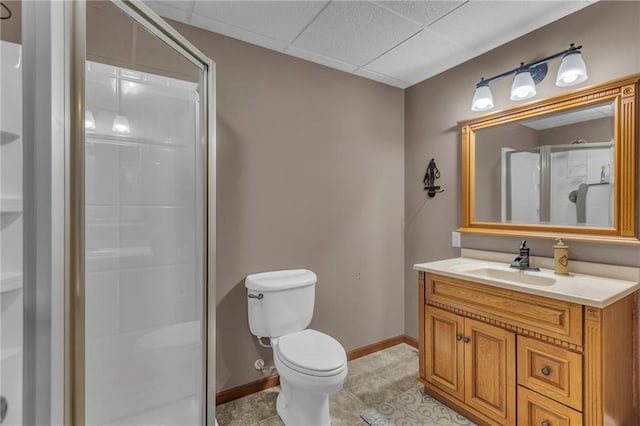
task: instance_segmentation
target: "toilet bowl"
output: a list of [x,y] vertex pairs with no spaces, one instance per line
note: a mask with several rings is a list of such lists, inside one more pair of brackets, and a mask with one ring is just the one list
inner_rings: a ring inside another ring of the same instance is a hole
[[277,371],[280,375],[280,381],[283,392],[278,396],[276,408],[279,415],[285,424],[298,425],[304,424],[311,425],[330,425],[328,396],[341,389],[348,373],[346,355],[340,344],[332,337],[312,329],[307,329],[302,331],[294,333],[272,340],[274,359]]
[[277,399],[276,408],[285,425],[330,426],[329,406],[329,396],[342,388],[348,372],[345,350],[337,340],[321,332],[306,328],[310,323],[313,311],[315,284],[317,279],[313,272],[306,270],[288,270],[249,275],[244,283],[248,290],[249,322],[252,333],[258,337],[270,337],[275,366],[280,376],[281,392]]

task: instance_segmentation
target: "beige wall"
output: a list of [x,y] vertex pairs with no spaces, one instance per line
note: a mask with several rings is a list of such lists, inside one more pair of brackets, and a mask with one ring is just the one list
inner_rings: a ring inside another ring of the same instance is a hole
[[568,144],[581,139],[589,143],[606,142],[612,141],[614,137],[614,123],[612,118],[607,117],[599,119],[552,128],[539,131],[539,144],[544,145]]
[[[11,19],[2,20],[0,26],[0,40],[20,44],[21,42],[22,4],[21,0],[20,1],[8,0],[4,0],[1,2],[11,10]],[[6,16],[6,11],[2,9],[2,16]]]
[[194,82],[199,80],[199,71],[196,66],[143,27],[113,4],[107,1],[88,1],[86,13],[87,20],[86,25],[87,29],[86,46],[87,60],[137,70]]
[[[631,74],[640,72],[640,2],[615,2],[603,1],[513,41],[410,88],[405,91],[405,204],[406,223],[405,236],[405,329],[409,335],[417,337],[417,296],[416,275],[411,266],[416,263],[458,256],[460,250],[451,247],[451,232],[460,225],[460,142],[457,121],[475,116],[470,109],[475,84],[482,76],[489,77],[517,66],[519,62],[534,60],[564,49],[572,42],[584,45],[583,55],[588,67],[589,79],[586,84],[592,84]],[[573,259],[640,266],[639,248],[571,243],[570,254]],[[489,237],[468,234],[462,236],[463,247],[475,248],[516,253],[518,238]],[[439,183],[445,188],[445,192],[432,199],[426,199],[421,183],[427,159],[434,157],[443,176]],[[514,105],[509,99],[511,79],[506,78],[491,85],[496,110]],[[549,75],[537,88],[539,98],[565,91],[554,85],[554,75],[560,63],[557,59],[550,64]],[[552,256],[552,242],[545,240],[530,240],[529,244],[533,255]]]
[[178,23],[173,23],[178,30],[217,63],[217,179],[217,391],[254,381],[264,376],[252,367],[257,357],[271,363],[271,350],[260,347],[248,328],[244,277],[250,273],[287,268],[309,268],[318,274],[315,313],[311,326],[333,336],[349,350],[404,333],[403,207],[404,169],[404,94],[401,90]]

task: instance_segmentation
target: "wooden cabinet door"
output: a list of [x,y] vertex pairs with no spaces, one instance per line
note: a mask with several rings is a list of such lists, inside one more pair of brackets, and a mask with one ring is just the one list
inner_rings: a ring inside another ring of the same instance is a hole
[[515,334],[506,330],[466,318],[464,322],[465,327],[464,340],[465,376],[465,400],[466,404],[493,419],[500,424],[509,425],[515,425],[516,390],[515,349]]
[[521,386],[518,386],[518,426],[581,426],[583,422],[582,414],[566,406]]
[[425,364],[426,380],[441,389],[455,396],[460,400],[464,400],[464,382],[463,329],[464,321],[462,317],[446,311],[427,306],[425,310]]

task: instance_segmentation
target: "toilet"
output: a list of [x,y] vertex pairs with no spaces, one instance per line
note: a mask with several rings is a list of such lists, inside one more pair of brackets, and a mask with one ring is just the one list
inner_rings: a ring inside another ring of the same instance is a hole
[[303,269],[266,272],[249,275],[245,280],[248,296],[248,317],[251,333],[259,338],[270,338],[275,366],[280,376],[281,391],[276,402],[277,413],[286,425],[325,426],[330,425],[329,407],[329,395],[341,390],[347,374],[347,360],[345,350],[339,342],[330,336],[315,330],[307,328],[311,321],[313,314],[317,275],[311,271]]

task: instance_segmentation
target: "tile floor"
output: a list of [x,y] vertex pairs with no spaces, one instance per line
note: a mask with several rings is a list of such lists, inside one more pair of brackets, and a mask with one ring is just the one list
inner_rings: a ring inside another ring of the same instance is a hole
[[[404,343],[348,362],[349,373],[342,390],[330,397],[330,405],[331,421],[333,426],[367,426],[360,416],[365,409],[390,400],[401,393],[418,385],[418,355],[416,349]],[[275,402],[280,388],[276,387],[223,404],[216,407],[216,417],[220,425],[254,426],[259,425],[284,425],[276,413]]]

